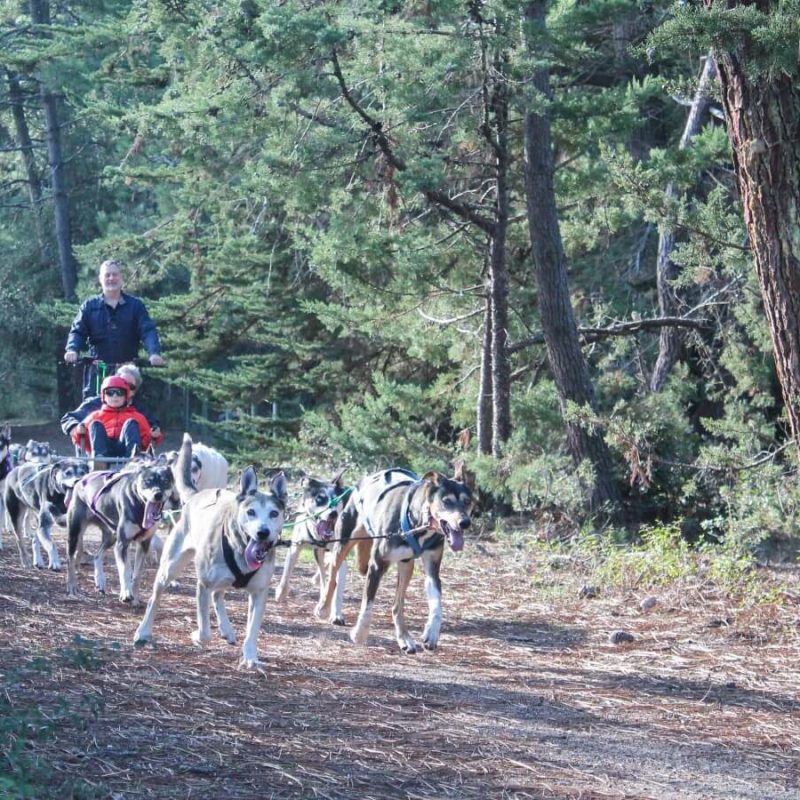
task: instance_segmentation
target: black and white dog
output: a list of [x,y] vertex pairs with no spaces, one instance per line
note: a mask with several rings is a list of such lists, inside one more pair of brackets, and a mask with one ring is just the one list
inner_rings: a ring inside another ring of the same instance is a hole
[[55,456],[49,442],[41,442],[31,439],[24,445],[11,445],[12,460],[16,466],[24,463],[36,463],[43,464],[50,463]]
[[[91,524],[98,526],[102,533],[100,546],[94,558],[95,585],[98,592],[105,593],[106,581],[103,563],[105,551],[113,544],[120,585],[119,597],[122,602],[138,604],[138,582],[150,542],[163,509],[173,490],[173,474],[169,466],[145,463],[137,469],[132,468],[116,472],[92,472],[76,484],[67,514],[68,554],[67,592],[70,598],[77,598],[77,568],[85,530]],[[135,549],[134,564],[130,564],[129,549],[132,542],[138,545]]]
[[167,539],[146,611],[134,637],[134,644],[143,644],[151,639],[153,622],[163,591],[190,561],[194,560],[197,583],[197,628],[191,635],[195,644],[202,646],[210,639],[210,603],[213,602],[221,636],[233,645],[237,637],[225,611],[224,594],[228,588],[244,588],[249,594],[247,625],[240,665],[247,667],[259,666],[257,643],[275,559],[275,546],[279,540],[284,522],[287,497],[287,482],[282,472],[273,475],[267,492],[259,492],[255,470],[251,466],[242,473],[238,492],[218,489],[195,491],[191,479],[191,438],[186,433],[176,466],[178,488],[184,505],[179,520]]
[[48,554],[48,567],[53,570],[59,570],[61,566],[56,545],[52,538],[53,524],[63,525],[67,511],[68,497],[77,482],[87,474],[89,465],[78,459],[60,459],[50,464],[42,463],[24,463],[12,470],[6,480],[4,497],[7,514],[16,536],[23,566],[29,566],[23,541],[26,531],[26,518],[30,512],[36,517],[38,525],[32,539],[33,567],[43,568],[42,546]]
[[416,558],[421,560],[426,576],[425,585],[429,611],[422,637],[424,648],[433,650],[438,646],[442,620],[440,567],[446,539],[452,551],[463,549],[465,531],[471,524],[472,493],[463,481],[463,469],[460,463],[452,480],[433,470],[420,478],[406,470],[392,469],[371,475],[361,480],[350,496],[337,525],[333,558],[329,559],[325,595],[314,612],[321,618],[327,617],[335,591],[338,570],[351,549],[357,546],[359,569],[366,577],[360,614],[349,636],[354,643],[366,644],[375,596],[382,577],[390,565],[397,564],[398,582],[392,611],[397,643],[404,652],[415,653],[417,647],[406,626],[404,608],[406,591],[412,576]]
[[[294,524],[290,549],[284,561],[281,579],[275,593],[276,602],[284,603],[288,596],[290,579],[301,551],[307,547],[312,547],[317,568],[320,602],[324,599],[325,581],[325,558],[330,549],[336,521],[343,507],[344,488],[342,482],[343,469],[328,482],[310,476],[303,481],[303,494],[298,516]],[[344,561],[339,569],[332,612],[330,620],[333,624],[343,625],[342,603],[348,562]]]
[[3,549],[3,537],[8,528],[9,522],[6,514],[5,503],[5,484],[7,478],[14,467],[11,452],[12,443],[11,440],[11,430],[9,425],[5,424],[0,430],[0,549]]

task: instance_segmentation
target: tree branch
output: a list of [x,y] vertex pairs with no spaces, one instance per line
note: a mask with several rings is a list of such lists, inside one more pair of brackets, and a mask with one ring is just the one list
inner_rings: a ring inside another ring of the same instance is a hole
[[[703,320],[692,320],[681,317],[664,317],[615,323],[605,328],[585,327],[578,327],[578,333],[583,345],[614,336],[625,336],[649,330],[654,330],[669,326],[690,328],[698,330],[710,329],[711,324]],[[522,339],[510,345],[508,349],[510,353],[515,353],[530,346],[544,343],[544,335],[540,333],[533,336]]]
[[[336,49],[332,47],[331,54],[333,72],[339,85],[343,97],[357,115],[364,121],[371,131],[376,144],[388,163],[398,171],[405,171],[407,166],[404,160],[395,154],[390,142],[383,130],[383,123],[373,117],[362,107],[349,90],[340,65]],[[494,231],[494,224],[477,213],[469,207],[455,201],[444,192],[421,186],[422,193],[431,201],[447,209],[458,216],[474,224],[487,234],[492,235]]]

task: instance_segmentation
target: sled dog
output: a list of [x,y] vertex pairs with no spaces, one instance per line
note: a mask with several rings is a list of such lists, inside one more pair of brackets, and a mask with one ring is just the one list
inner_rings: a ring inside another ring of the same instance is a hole
[[396,564],[398,573],[396,593],[392,611],[397,643],[404,652],[415,653],[417,646],[407,629],[404,612],[405,598],[416,560],[420,559],[424,569],[429,611],[422,637],[424,648],[432,650],[438,646],[442,621],[440,568],[446,539],[452,551],[461,551],[464,543],[464,532],[471,524],[472,493],[469,487],[462,482],[463,466],[460,462],[453,479],[432,470],[419,479],[414,473],[400,469],[391,469],[373,474],[361,480],[351,495],[337,524],[333,555],[328,563],[325,596],[314,612],[321,618],[327,617],[336,588],[337,573],[349,551],[357,546],[359,571],[366,577],[359,617],[350,634],[351,641],[358,644],[366,644],[377,588],[389,565]]
[[287,482],[282,472],[272,477],[268,491],[259,492],[255,470],[250,466],[241,476],[238,492],[220,489],[195,490],[191,481],[191,438],[186,433],[176,464],[177,483],[183,505],[179,521],[168,536],[145,614],[134,635],[134,644],[143,644],[151,639],[154,619],[162,594],[170,582],[177,577],[189,561],[193,559],[197,578],[197,628],[191,635],[196,645],[203,645],[210,639],[209,604],[213,602],[220,634],[229,644],[235,644],[236,636],[225,610],[224,593],[229,588],[243,588],[249,595],[247,625],[240,664],[245,667],[259,667],[257,644],[275,558],[275,546],[279,541],[285,517]]

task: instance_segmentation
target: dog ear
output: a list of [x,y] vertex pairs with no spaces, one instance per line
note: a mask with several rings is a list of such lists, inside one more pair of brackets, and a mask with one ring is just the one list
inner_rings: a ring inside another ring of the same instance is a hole
[[240,480],[240,490],[239,497],[243,498],[249,495],[254,495],[257,491],[257,476],[254,468],[250,465],[242,474]]
[[343,475],[348,467],[346,465],[340,469],[338,473],[332,477],[330,482],[339,489],[343,488],[342,479]]
[[140,453],[140,450],[138,445],[134,445],[130,456],[131,459],[135,459]]
[[454,463],[454,475],[453,479],[462,483],[472,492],[475,490],[475,473],[467,468],[466,465],[465,459],[459,457]]
[[281,471],[273,476],[270,481],[270,486],[271,490],[279,499],[282,504],[286,504],[288,497],[288,483],[285,474]]
[[423,476],[422,480],[427,481],[437,486],[438,486],[442,477],[439,472],[433,471],[429,471]]

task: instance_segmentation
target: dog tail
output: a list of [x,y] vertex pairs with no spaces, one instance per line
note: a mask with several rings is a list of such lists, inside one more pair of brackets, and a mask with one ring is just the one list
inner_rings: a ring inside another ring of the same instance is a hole
[[192,464],[192,439],[188,433],[184,433],[182,444],[178,452],[178,457],[173,469],[175,482],[180,498],[182,504],[185,504],[196,492],[192,482],[191,470]]

